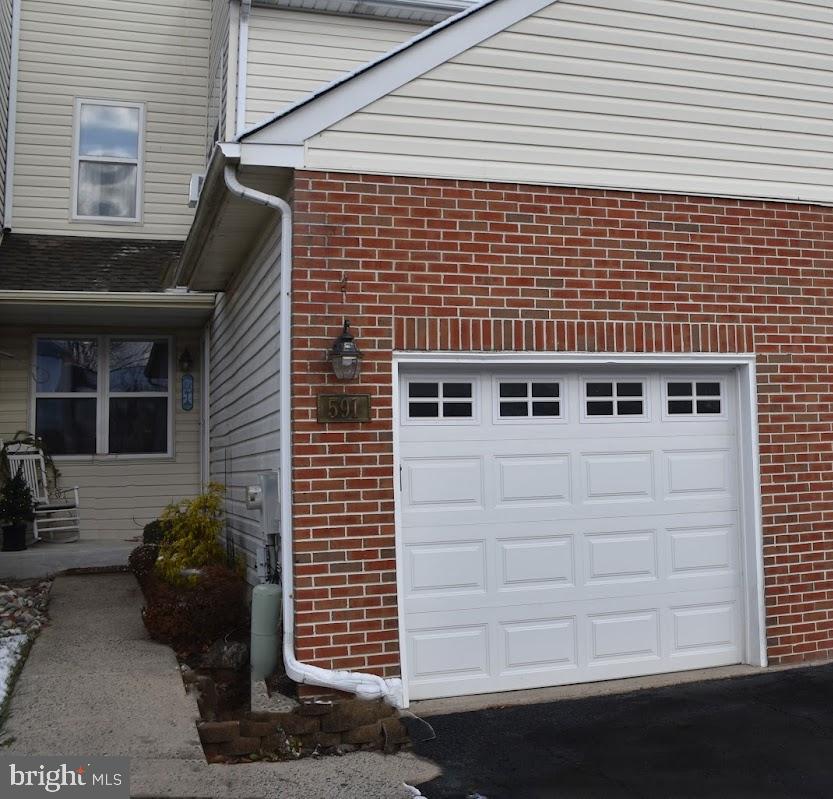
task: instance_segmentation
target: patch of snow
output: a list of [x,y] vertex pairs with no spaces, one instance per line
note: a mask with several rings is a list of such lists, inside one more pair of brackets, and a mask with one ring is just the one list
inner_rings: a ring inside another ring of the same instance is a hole
[[0,638],[0,707],[2,707],[6,699],[8,689],[11,677],[21,656],[24,645],[28,639],[27,635],[22,634],[18,635],[13,635]]

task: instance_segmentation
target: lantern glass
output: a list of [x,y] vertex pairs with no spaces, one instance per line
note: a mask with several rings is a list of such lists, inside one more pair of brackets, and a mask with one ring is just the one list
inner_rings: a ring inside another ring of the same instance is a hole
[[349,331],[350,322],[345,320],[343,330],[339,337],[335,340],[332,347],[327,354],[328,359],[331,363],[335,376],[341,380],[351,380],[357,378],[360,374],[362,354]]
[[333,358],[332,363],[334,372],[337,378],[343,380],[350,380],[359,377],[361,361],[359,357],[348,355],[341,355]]

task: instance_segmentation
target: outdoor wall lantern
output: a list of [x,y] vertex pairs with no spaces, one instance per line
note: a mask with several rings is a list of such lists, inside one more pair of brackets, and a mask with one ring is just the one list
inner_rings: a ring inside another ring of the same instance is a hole
[[179,363],[180,371],[184,373],[191,372],[194,365],[193,359],[187,347],[181,354],[179,358]]
[[335,340],[326,357],[330,361],[336,377],[341,380],[350,380],[355,379],[359,376],[363,355],[355,343],[354,338],[349,332],[350,322],[345,319],[342,333]]

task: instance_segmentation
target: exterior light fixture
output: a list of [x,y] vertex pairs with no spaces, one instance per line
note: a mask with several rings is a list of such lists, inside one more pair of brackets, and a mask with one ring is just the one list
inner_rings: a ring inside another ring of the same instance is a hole
[[190,372],[193,368],[194,364],[193,359],[187,347],[181,354],[179,358],[179,363],[180,371],[184,373]]
[[359,376],[363,355],[355,343],[354,338],[349,332],[350,322],[345,319],[342,333],[335,340],[331,348],[327,353],[327,358],[331,363],[334,373],[339,380],[350,380],[355,379]]

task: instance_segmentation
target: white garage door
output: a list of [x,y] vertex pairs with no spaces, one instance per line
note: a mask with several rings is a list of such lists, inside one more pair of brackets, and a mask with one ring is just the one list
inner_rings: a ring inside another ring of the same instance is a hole
[[731,373],[599,372],[534,368],[525,370],[456,370],[449,373],[406,371],[401,380],[400,427],[401,525],[406,674],[412,699],[547,686],[737,663],[743,658],[736,428],[737,398]]

